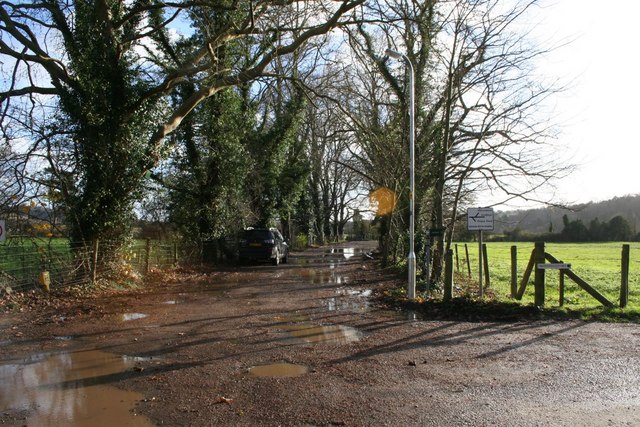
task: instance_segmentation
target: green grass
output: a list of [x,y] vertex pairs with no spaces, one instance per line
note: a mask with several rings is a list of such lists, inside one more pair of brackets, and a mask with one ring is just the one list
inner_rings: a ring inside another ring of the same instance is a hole
[[[84,267],[89,267],[92,261],[92,247],[76,253],[71,249],[68,239],[62,238],[45,239],[39,238],[11,238],[0,244],[0,288],[9,287],[15,290],[20,290],[35,286],[38,282],[38,278],[41,271],[49,271],[52,283],[65,283],[77,280],[87,280],[79,273],[88,274],[88,268],[78,269],[79,262],[84,261]],[[130,245],[127,251],[122,252],[123,260],[128,261],[129,268],[141,270],[146,266],[147,249],[145,240],[137,240]],[[174,258],[173,245],[169,244],[162,245],[156,242],[150,246],[149,257],[149,267],[173,265]],[[99,245],[99,251],[107,251],[112,242],[106,242]],[[108,273],[112,264],[106,263],[103,271]]]
[[[564,263],[570,263],[574,272],[607,298],[617,307],[619,303],[621,278],[621,265],[622,241],[612,243],[546,243],[545,251]],[[640,316],[640,243],[630,243],[629,288],[629,297],[628,306],[624,310],[616,309],[603,310],[600,303],[571,280],[565,277],[565,291],[564,310],[588,313],[586,317],[593,318],[595,314],[603,318],[610,316],[614,319],[621,315],[635,317]],[[511,263],[511,246],[515,245],[518,250],[518,283],[519,285],[535,244],[529,242],[525,243],[489,242],[487,248],[490,276],[490,288],[498,301],[510,301]],[[559,273],[555,270],[546,270],[545,307],[559,307]],[[471,267],[471,280],[478,281],[478,243],[474,242],[467,245]],[[459,274],[464,277],[468,276],[464,243],[458,243]],[[534,302],[533,273],[522,300],[522,304],[530,304]]]
[[45,264],[50,261],[53,257],[69,253],[68,244],[68,240],[57,238],[53,239],[35,238],[15,238],[8,239],[0,244],[0,270],[7,271],[26,270],[32,268],[38,268],[41,264]]

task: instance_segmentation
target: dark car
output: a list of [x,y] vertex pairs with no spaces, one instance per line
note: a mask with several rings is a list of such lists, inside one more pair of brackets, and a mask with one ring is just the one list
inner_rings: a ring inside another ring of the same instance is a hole
[[271,261],[275,266],[281,262],[286,263],[288,259],[288,246],[280,232],[274,228],[249,228],[244,230],[240,238],[239,259],[241,263],[249,261]]

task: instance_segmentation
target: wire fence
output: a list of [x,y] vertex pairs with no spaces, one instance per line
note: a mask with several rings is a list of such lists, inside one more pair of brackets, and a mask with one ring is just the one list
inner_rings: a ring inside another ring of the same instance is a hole
[[[143,239],[133,241],[125,245],[118,242],[106,241],[98,241],[87,244],[72,242],[65,238],[41,238],[29,236],[13,236],[0,243],[0,295],[7,292],[18,292],[39,287],[51,289],[52,288],[93,283],[101,279],[109,279],[118,280],[143,277],[153,270],[164,270],[180,266],[213,265],[233,262],[237,259],[239,241],[237,236],[191,243],[176,241]],[[306,238],[301,240],[298,235],[292,243],[292,249],[303,248],[308,244]]]
[[91,283],[104,278],[120,278],[130,276],[142,277],[153,270],[174,268],[179,265],[181,266],[220,262],[222,258],[216,250],[212,251],[211,247],[217,248],[209,242],[203,242],[196,244],[184,244],[176,242],[139,240],[126,245],[105,241],[97,241],[89,245],[70,242],[66,239],[45,239],[13,237],[0,244],[0,292],[22,291],[38,287],[51,288]]

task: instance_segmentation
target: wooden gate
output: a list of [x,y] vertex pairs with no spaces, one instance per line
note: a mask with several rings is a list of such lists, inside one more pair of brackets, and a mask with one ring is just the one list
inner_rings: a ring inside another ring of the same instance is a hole
[[[564,288],[565,276],[569,278],[602,304],[607,307],[614,307],[613,303],[600,293],[588,283],[571,270],[571,265],[558,260],[550,254],[545,252],[545,242],[536,242],[520,285],[514,297],[520,301],[523,296],[531,275],[535,268],[534,284],[535,294],[535,305],[540,307],[544,306],[545,296],[545,273],[547,269],[552,269],[559,270],[560,278],[560,305],[562,306],[564,302]],[[621,290],[621,307],[623,303],[623,293],[628,294],[628,286],[626,290]],[[623,272],[623,288],[624,286],[624,274]],[[623,256],[623,267],[624,265],[624,254]],[[626,298],[624,303],[626,306]]]

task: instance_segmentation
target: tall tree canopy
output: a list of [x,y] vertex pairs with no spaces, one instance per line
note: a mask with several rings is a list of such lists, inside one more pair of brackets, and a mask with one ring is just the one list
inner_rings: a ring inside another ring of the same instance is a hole
[[[0,90],[1,119],[3,136],[8,143],[19,144],[27,137],[33,144],[26,152],[43,156],[61,190],[67,207],[72,240],[89,241],[98,238],[119,238],[124,232],[142,177],[162,159],[170,149],[168,137],[198,105],[224,88],[241,85],[268,74],[275,59],[291,54],[307,41],[350,21],[350,12],[364,0],[259,2],[247,1],[180,1],[168,3],[155,0],[139,0],[128,2],[117,0],[78,1],[34,0],[25,3],[0,1],[0,52],[5,79]],[[177,104],[171,104],[167,98],[186,84],[193,90]],[[188,29],[194,35],[186,42],[174,38],[176,28]],[[229,46],[243,54],[234,55]]]
[[543,149],[553,132],[541,106],[557,90],[537,77],[532,61],[546,50],[529,43],[520,23],[539,0],[411,0],[189,1],[163,2],[156,0],[33,0],[20,3],[0,0],[0,55],[3,80],[0,84],[0,130],[7,147],[0,153],[5,164],[13,167],[13,175],[2,174],[2,180],[20,179],[6,188],[2,203],[30,195],[42,187],[51,204],[65,211],[71,240],[87,243],[96,239],[122,239],[127,235],[134,208],[150,176],[163,187],[164,214],[192,239],[217,238],[242,225],[300,222],[300,230],[313,231],[322,238],[340,238],[345,224],[360,207],[362,192],[379,190],[392,202],[380,217],[384,253],[394,260],[406,253],[406,235],[409,213],[407,127],[408,77],[406,64],[384,57],[387,46],[404,53],[416,71],[416,229],[446,229],[445,236],[438,238],[436,253],[442,256],[450,244],[457,217],[481,190],[497,190],[509,198],[535,199],[534,191],[564,171]]

